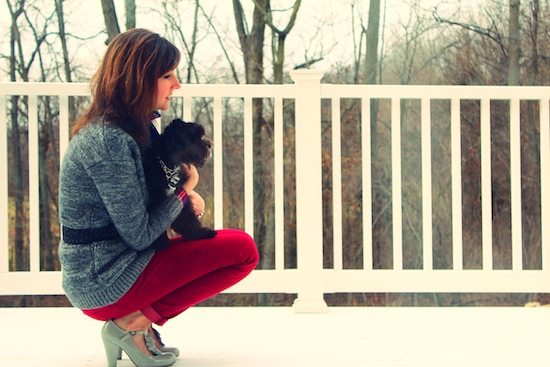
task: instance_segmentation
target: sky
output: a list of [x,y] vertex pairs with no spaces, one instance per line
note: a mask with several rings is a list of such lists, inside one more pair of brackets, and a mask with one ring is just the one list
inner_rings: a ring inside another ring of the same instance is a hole
[[[324,60],[315,65],[321,69],[328,69],[339,63],[351,64],[353,60],[352,6],[355,3],[356,15],[367,19],[369,0],[302,0],[295,27],[287,38],[286,65],[287,70],[307,59],[316,58],[323,53]],[[81,37],[87,37],[99,33],[104,27],[100,0],[64,0],[66,27],[66,31]],[[238,41],[236,34],[231,0],[201,0],[201,4],[210,11],[216,10],[217,16],[215,20],[218,31],[233,51],[232,57],[235,63],[242,63],[238,50]],[[197,54],[199,63],[198,67],[207,70],[217,67],[228,67],[213,31],[199,43]],[[101,35],[95,39],[85,42],[75,51],[77,45],[73,43],[73,57],[79,62],[90,66],[90,70],[83,70],[84,74],[93,72],[105,49],[104,41],[107,36]],[[158,7],[159,0],[137,0],[137,25],[164,34],[164,22],[153,10]],[[385,18],[380,22],[388,28],[407,21],[410,13],[409,0],[386,0],[385,5],[386,9]],[[419,0],[420,5],[428,15],[433,8],[433,4],[437,4],[442,14],[452,14],[460,5],[463,9],[475,7],[481,0]],[[191,18],[187,27],[186,22],[191,11],[191,1],[181,0],[181,22],[184,30],[192,24]],[[0,30],[8,30],[10,21],[5,0],[0,2]],[[295,0],[272,0],[272,9],[289,9]],[[124,0],[115,0],[119,24],[123,27],[124,21]],[[276,22],[280,29],[287,25],[290,11],[276,13],[281,15],[281,19]],[[243,5],[251,15],[252,0],[242,0]],[[0,41],[0,46],[5,50],[7,37]],[[265,41],[269,45],[269,37]],[[1,75],[0,80],[6,80]]]

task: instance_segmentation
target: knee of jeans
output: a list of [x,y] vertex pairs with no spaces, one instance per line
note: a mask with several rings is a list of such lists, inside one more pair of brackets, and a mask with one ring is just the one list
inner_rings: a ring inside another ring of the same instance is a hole
[[252,253],[253,261],[253,268],[255,268],[257,264],[258,264],[260,259],[260,255],[257,248],[255,243],[253,241],[253,248]]
[[246,249],[248,253],[249,263],[254,267],[258,264],[260,257],[256,244],[253,238],[245,232],[243,232],[243,234],[242,247]]

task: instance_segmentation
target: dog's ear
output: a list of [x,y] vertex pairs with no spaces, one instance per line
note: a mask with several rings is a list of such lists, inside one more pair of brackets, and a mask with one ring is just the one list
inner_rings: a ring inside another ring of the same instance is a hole
[[169,124],[167,127],[173,126],[171,127],[173,128],[184,128],[186,123],[183,120],[179,119],[173,119]]
[[196,140],[201,138],[205,135],[205,131],[204,127],[200,124],[195,122],[185,122],[179,119],[174,119],[170,124],[170,125],[174,124],[178,129],[181,128],[183,133],[183,130],[190,140]]
[[205,130],[203,126],[197,123],[188,123],[188,124],[190,128],[191,135],[196,139],[202,138],[203,135],[204,137],[205,131]]
[[198,123],[190,122],[186,122],[180,119],[173,119],[168,126],[172,126],[172,128],[178,128],[185,129],[186,133],[187,134],[191,137],[198,138],[202,137],[205,133],[204,127]]
[[169,123],[172,124],[185,124],[185,122],[183,120],[179,119],[174,119]]

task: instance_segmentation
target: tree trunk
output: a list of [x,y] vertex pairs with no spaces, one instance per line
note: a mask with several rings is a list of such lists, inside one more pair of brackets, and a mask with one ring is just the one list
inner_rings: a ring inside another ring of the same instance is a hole
[[[378,65],[378,48],[380,15],[380,0],[371,0],[369,4],[369,10],[368,23],[366,31],[366,51],[364,70],[365,70],[364,79],[364,84],[376,84]],[[377,141],[378,143],[377,133],[378,101],[373,98],[370,102],[371,142],[372,162],[376,164],[378,153]],[[375,268],[380,267],[384,261],[382,253],[383,251],[379,240],[374,239],[383,237],[385,235],[376,233],[378,226],[373,229],[373,260]],[[373,210],[376,214],[383,211],[384,200],[379,191],[373,191],[373,208],[363,208],[363,210]],[[371,180],[372,174],[362,179]]]
[[365,84],[376,84],[378,57],[378,47],[380,15],[380,0],[370,0],[368,22],[366,34],[366,47],[365,70]]
[[54,243],[51,231],[51,209],[50,204],[52,200],[48,175],[49,171],[47,165],[47,157],[48,147],[51,146],[51,137],[47,127],[51,119],[50,98],[46,96],[45,101],[45,106],[44,123],[41,132],[39,150],[39,165],[40,169],[39,176],[39,194],[40,216],[40,254],[41,270],[48,270],[46,271],[56,270],[55,265],[57,258],[57,243]]
[[[295,0],[292,13],[289,21],[285,29],[281,30],[276,27],[273,23],[271,8],[259,8],[263,12],[266,20],[266,24],[271,28],[273,35],[272,45],[274,84],[283,84],[283,74],[285,55],[285,42],[286,38],[294,26],[299,8],[301,4],[301,0]],[[254,0],[258,8],[259,4],[258,1]]]
[[[19,111],[18,109],[20,97],[15,95],[11,97],[11,137],[12,155],[10,161],[12,164],[12,170],[10,175],[13,179],[13,190],[12,194],[14,198],[15,211],[14,226],[14,237],[13,246],[10,252],[11,263],[10,264],[10,270],[28,270],[29,266],[28,247],[25,246],[24,236],[24,225],[26,218],[23,208],[24,199],[23,184],[23,173],[21,149],[18,119]],[[17,19],[24,11],[24,0],[18,2],[18,8],[14,11],[8,1],[11,18],[9,67],[10,81],[16,81],[16,44],[20,39],[19,30],[17,24]]]
[[[274,263],[273,251],[269,251],[270,247],[266,242],[266,230],[269,222],[268,217],[272,207],[269,200],[272,196],[266,189],[265,184],[273,181],[269,177],[269,169],[264,168],[264,150],[268,142],[264,142],[264,133],[265,121],[263,117],[263,100],[256,97],[253,101],[253,141],[254,171],[254,237],[261,256],[259,268],[263,268],[267,264]],[[261,9],[269,9],[269,0],[258,0],[253,13],[253,25],[250,33],[246,27],[245,15],[240,0],[233,0],[234,14],[245,66],[246,84],[263,84],[263,47],[266,23],[264,13]]]
[[513,86],[520,85],[520,73],[519,62],[521,50],[520,45],[519,12],[520,4],[520,0],[509,0],[509,56],[508,60],[509,64],[508,71],[508,85]]
[[14,236],[13,247],[11,253],[11,263],[10,270],[14,271],[25,270],[29,270],[28,249],[23,238],[24,232],[24,225],[26,218],[23,207],[24,200],[23,183],[23,174],[19,127],[18,122],[18,114],[19,96],[11,96],[12,107],[11,112],[11,134],[12,156],[10,160],[12,163],[12,174],[9,176],[13,178],[13,193],[15,209],[14,228]]
[[55,4],[58,21],[59,31],[59,35],[62,48],[63,62],[66,80],[68,82],[72,82],[70,63],[66,38],[64,23],[64,19],[63,4],[62,6],[63,0],[55,0]]
[[[59,172],[58,159],[58,153],[53,124],[53,117],[51,100],[51,96],[46,96],[40,101],[43,101],[44,111],[43,116],[38,115],[39,123],[39,144],[38,148],[39,166],[39,195],[40,261],[40,269],[49,271],[54,270],[60,270],[59,266],[55,267],[55,264],[59,264],[57,255],[58,241],[53,239],[52,228],[52,220],[51,205],[52,201],[57,202],[57,198],[53,199],[50,183],[50,176],[55,175]],[[37,44],[37,52],[41,74],[41,82],[47,82],[46,72],[40,48],[41,41],[37,37],[35,32],[35,41]],[[58,18],[62,20],[63,16],[61,8],[61,1],[56,0],[56,11]],[[51,147],[52,159],[51,164],[48,158],[48,153]],[[57,183],[57,176],[52,180]]]
[[108,37],[105,43],[109,44],[112,39],[118,34],[120,33],[120,30],[117,18],[115,6],[113,0],[101,0],[102,7],[103,11],[105,25]]
[[125,8],[126,26],[126,30],[128,30],[136,27],[136,5],[135,0],[125,0]]
[[286,34],[278,34],[276,38],[277,38],[276,42],[277,46],[273,53],[274,59],[273,64],[274,62],[273,69],[274,77],[273,84],[283,84],[283,72],[285,52],[285,42]]
[[[67,43],[67,39],[64,26],[65,20],[64,22],[63,0],[56,0],[55,3],[59,29],[59,35],[62,48],[63,62],[64,69],[66,81],[68,83],[72,82],[72,73]],[[74,104],[74,97],[69,97],[69,121],[75,122],[76,118],[76,110]],[[56,172],[58,172],[60,167],[59,163],[57,160],[57,151],[54,155]],[[57,145],[55,142],[55,135],[50,135],[53,140],[52,145],[53,149],[56,149]]]
[[[364,84],[376,84],[377,76],[379,27],[380,21],[380,0],[370,0],[368,22],[366,33],[366,48]],[[373,158],[376,158],[377,152],[377,126],[378,104],[377,100],[371,100],[371,113],[370,111],[371,127],[372,149]]]
[[245,26],[246,25],[245,16],[240,0],[233,0],[234,12],[238,34],[244,61],[245,67],[246,84],[262,84],[263,80],[263,45],[266,25],[264,13],[259,8],[268,9],[270,0],[259,0],[254,10],[253,17],[253,25],[252,29],[249,33]]

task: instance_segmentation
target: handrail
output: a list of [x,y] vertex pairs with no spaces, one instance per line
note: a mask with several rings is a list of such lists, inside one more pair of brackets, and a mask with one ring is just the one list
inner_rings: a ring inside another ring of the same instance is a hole
[[[255,270],[251,276],[230,290],[234,292],[276,292],[297,293],[296,311],[326,311],[324,292],[550,292],[550,241],[547,224],[550,217],[550,127],[549,87],[333,85],[321,83],[322,72],[306,70],[290,73],[294,84],[282,85],[185,85],[173,94],[184,101],[184,119],[191,119],[191,106],[195,98],[213,98],[214,141],[222,142],[223,99],[238,98],[244,101],[244,166],[245,230],[253,235],[254,225],[252,134],[252,102],[254,98],[268,98],[274,101],[274,177],[276,248],[275,268],[271,270]],[[388,190],[392,193],[393,269],[373,269],[372,211],[363,209],[363,269],[345,269],[343,265],[344,247],[342,181],[342,127],[340,103],[346,99],[360,99],[361,117],[362,208],[372,208],[370,101],[387,99],[390,107],[391,121],[391,184]],[[40,271],[38,192],[38,132],[37,105],[39,96],[59,96],[60,152],[62,157],[68,143],[68,98],[72,96],[89,96],[89,86],[85,83],[0,83],[0,196],[8,198],[8,107],[7,98],[13,95],[29,97],[29,180],[31,270],[27,272],[8,272],[9,252],[8,200],[1,200],[0,209],[0,295],[19,294],[61,294],[60,273]],[[480,112],[482,239],[482,270],[463,269],[462,225],[462,191],[463,179],[461,170],[463,146],[461,140],[461,101],[479,100]],[[406,100],[419,100],[421,112],[421,172],[423,252],[422,269],[405,269],[403,246],[403,188],[401,103]],[[452,236],[452,269],[433,269],[432,154],[430,108],[437,100],[448,100],[450,113]],[[491,102],[505,99],[510,105],[510,166],[512,249],[512,269],[493,270],[493,253],[491,120]],[[523,270],[521,148],[520,103],[527,100],[537,102],[540,128],[541,245],[542,267],[537,270]],[[298,269],[284,269],[284,189],[283,100],[295,100],[297,255]],[[323,269],[323,201],[321,108],[323,100],[330,100],[332,137],[331,142],[332,176],[333,251],[334,267]],[[223,150],[214,155],[214,215],[216,227],[223,227]]]

